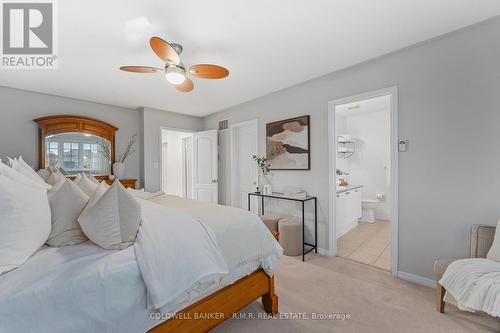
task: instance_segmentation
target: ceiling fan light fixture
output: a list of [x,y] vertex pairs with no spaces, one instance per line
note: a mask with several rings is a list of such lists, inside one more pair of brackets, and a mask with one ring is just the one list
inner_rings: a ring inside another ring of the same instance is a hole
[[168,81],[172,84],[176,85],[181,84],[185,81],[186,77],[185,73],[185,69],[179,66],[173,65],[169,65],[165,70],[165,76],[167,80]]

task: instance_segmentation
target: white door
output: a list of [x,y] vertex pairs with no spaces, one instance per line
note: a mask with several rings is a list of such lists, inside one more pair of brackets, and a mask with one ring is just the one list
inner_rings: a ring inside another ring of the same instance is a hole
[[195,199],[207,202],[218,203],[218,167],[217,144],[217,130],[209,130],[207,131],[197,132],[193,134],[193,199]]
[[[254,155],[258,155],[258,123],[256,119],[242,123],[231,125],[231,171],[232,176],[231,201],[232,206],[244,209],[248,209],[248,193],[255,192],[258,182],[258,169],[256,164],[252,157]],[[258,212],[258,202],[251,202],[252,211]]]

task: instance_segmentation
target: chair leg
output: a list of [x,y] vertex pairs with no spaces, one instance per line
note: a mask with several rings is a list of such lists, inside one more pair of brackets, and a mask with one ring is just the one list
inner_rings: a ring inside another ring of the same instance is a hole
[[439,313],[444,313],[445,303],[443,299],[446,291],[445,288],[438,283],[437,282],[436,289],[436,308]]

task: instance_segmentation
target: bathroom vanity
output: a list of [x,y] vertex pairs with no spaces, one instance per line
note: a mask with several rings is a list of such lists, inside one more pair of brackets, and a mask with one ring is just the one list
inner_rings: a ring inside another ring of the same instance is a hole
[[348,186],[337,186],[336,193],[335,211],[336,227],[336,237],[338,238],[352,229],[357,226],[358,219],[362,216],[361,202],[362,198],[361,192],[363,185],[350,185]]

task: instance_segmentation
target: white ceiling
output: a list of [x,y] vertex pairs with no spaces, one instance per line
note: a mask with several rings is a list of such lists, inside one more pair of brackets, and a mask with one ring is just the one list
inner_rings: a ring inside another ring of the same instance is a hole
[[390,107],[391,95],[386,95],[384,96],[377,97],[354,102],[348,103],[336,106],[335,110],[336,114],[344,117],[355,116],[363,114],[384,111],[389,111]]
[[[87,0],[58,0],[59,36],[59,70],[0,70],[0,85],[132,108],[145,106],[187,114],[202,116],[340,69],[484,20],[500,14],[500,0],[310,0],[256,0],[252,1],[236,0],[181,0],[173,1],[133,0],[109,1]],[[184,51],[180,58],[187,65],[198,63],[213,63],[225,66],[232,72],[228,78],[221,80],[194,79],[195,89],[190,93],[182,93],[175,90],[161,74],[135,74],[118,71],[119,66],[132,64],[162,66],[162,61],[149,49],[148,40],[153,34],[184,45]]]

